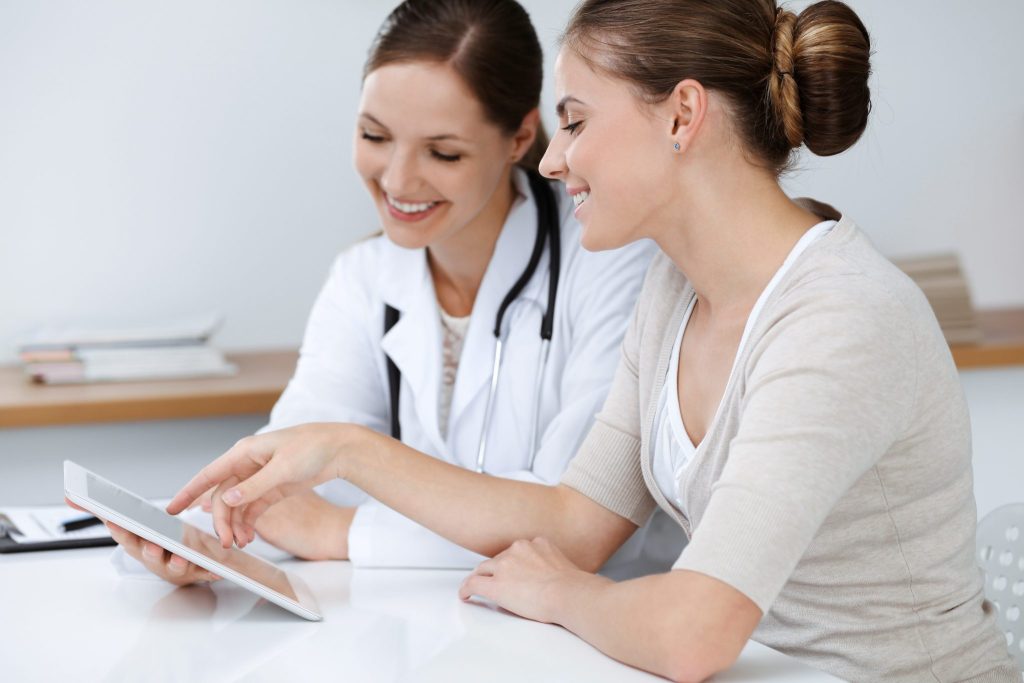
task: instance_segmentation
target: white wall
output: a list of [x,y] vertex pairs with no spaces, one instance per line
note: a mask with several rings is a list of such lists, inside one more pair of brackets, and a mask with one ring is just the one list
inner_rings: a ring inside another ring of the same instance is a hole
[[[16,337],[39,323],[59,319],[138,320],[218,308],[228,315],[218,341],[227,348],[294,346],[300,340],[304,319],[333,255],[345,244],[376,229],[375,214],[350,166],[350,141],[365,50],[392,2],[229,0],[89,0],[0,0],[0,362],[12,360]],[[962,253],[980,305],[1024,305],[1024,62],[1016,48],[1024,16],[1022,0],[987,0],[970,4],[924,0],[852,0],[875,36],[875,111],[865,139],[848,154],[832,159],[809,158],[789,183],[795,191],[833,202],[856,218],[888,254],[955,248]],[[555,39],[574,1],[527,0],[552,62]],[[551,124],[551,78],[545,87],[545,112]]]
[[1024,367],[964,371],[960,374],[971,415],[975,492],[979,518],[1001,505],[1024,502]]

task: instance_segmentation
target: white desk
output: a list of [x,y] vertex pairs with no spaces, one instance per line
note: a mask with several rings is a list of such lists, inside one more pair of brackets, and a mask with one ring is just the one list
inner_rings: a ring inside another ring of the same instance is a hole
[[[169,681],[195,683],[206,681],[440,681],[577,681],[622,683],[663,680],[613,661],[562,628],[528,621],[491,608],[459,602],[456,591],[465,571],[353,570],[348,562],[306,563],[292,560],[281,565],[305,578],[326,616],[322,623],[306,622],[223,580],[211,587],[177,589],[163,582],[119,577],[108,561],[109,548],[0,556],[0,679],[7,681]],[[715,681],[792,683],[838,681],[758,644],[750,642],[735,667]]]

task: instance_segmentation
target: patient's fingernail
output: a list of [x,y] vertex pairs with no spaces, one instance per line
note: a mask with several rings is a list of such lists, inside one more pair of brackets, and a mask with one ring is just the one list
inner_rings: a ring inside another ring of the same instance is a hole
[[239,503],[242,499],[242,493],[237,489],[232,489],[223,494],[222,499],[226,504],[230,505],[234,505]]

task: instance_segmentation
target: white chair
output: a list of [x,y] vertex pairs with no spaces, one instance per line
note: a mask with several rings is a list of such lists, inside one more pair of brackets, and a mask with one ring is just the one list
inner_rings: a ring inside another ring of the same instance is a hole
[[986,515],[979,523],[977,531],[978,561],[984,575],[984,593],[995,609],[1000,630],[1005,634],[1007,645],[1019,668],[1024,669],[1024,504],[1010,504],[998,508]]

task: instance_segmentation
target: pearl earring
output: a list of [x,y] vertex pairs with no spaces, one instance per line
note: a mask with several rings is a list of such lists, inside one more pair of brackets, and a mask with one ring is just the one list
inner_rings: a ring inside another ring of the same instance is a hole
[[679,151],[680,149],[680,144],[677,142],[675,142],[673,146],[675,151]]

